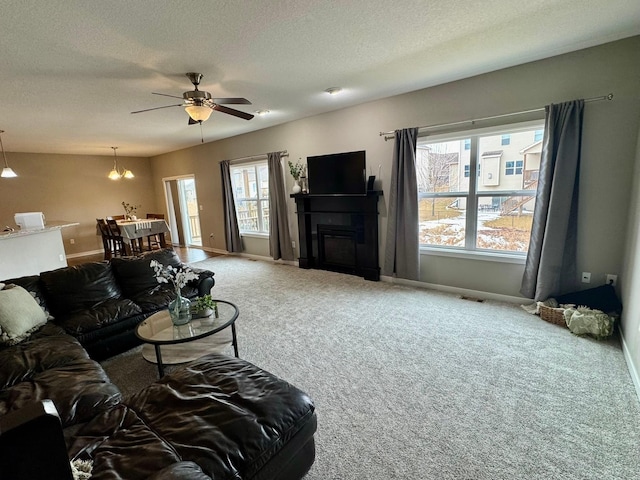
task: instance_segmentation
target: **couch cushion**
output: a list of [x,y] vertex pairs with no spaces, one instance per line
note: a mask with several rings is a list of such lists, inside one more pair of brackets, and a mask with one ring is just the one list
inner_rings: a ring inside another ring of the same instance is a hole
[[[74,455],[83,450],[91,453],[94,464],[92,479],[121,478],[125,471],[129,480],[144,479],[178,460],[194,462],[201,467],[204,473],[213,478],[260,478],[261,470],[290,443],[305,444],[312,436],[315,430],[314,406],[308,396],[288,383],[243,360],[218,354],[210,354],[183,367],[125,400],[126,404],[105,413],[82,428],[70,453]],[[140,455],[131,455],[131,443],[141,446]],[[153,456],[157,463],[148,461]]]
[[12,345],[20,342],[27,338],[31,332],[46,323],[47,317],[35,299],[22,287],[15,285],[7,285],[4,289],[0,290],[0,343],[7,345]]
[[151,260],[155,260],[165,266],[170,265],[179,269],[183,265],[174,251],[170,249],[162,249],[154,251],[147,252],[137,256],[129,257],[118,257],[111,259],[111,263],[114,274],[118,281],[122,290],[124,296],[132,299],[147,294],[151,294],[160,289],[172,288],[166,284],[160,284],[156,279],[154,270],[150,265]]
[[106,326],[118,323],[125,319],[136,316],[141,313],[141,308],[131,300],[123,298],[121,299],[108,299],[102,302],[92,305],[88,308],[57,315],[56,319],[56,323],[61,326],[69,333],[77,337],[88,334],[87,333],[100,330]]
[[0,390],[7,388],[19,382],[27,380],[37,373],[42,371],[72,362],[79,359],[87,359],[88,355],[76,339],[65,333],[63,329],[51,323],[47,323],[26,340],[17,345],[0,348]]
[[[140,255],[131,257],[117,257],[110,260],[114,274],[122,290],[123,295],[138,304],[144,313],[151,313],[166,308],[175,297],[173,285],[169,283],[158,283],[154,270],[150,265],[151,260],[156,260],[164,266],[170,265],[176,268],[182,268],[187,267],[180,260],[173,249],[162,249],[144,253]],[[190,282],[182,290],[182,294],[188,298],[192,298],[198,295],[198,289],[197,282]]]
[[122,296],[121,291],[112,272],[110,264],[104,262],[94,262],[40,273],[41,284],[44,295],[53,315],[57,318],[63,315],[67,315],[72,312],[90,309],[96,305],[110,299],[118,299]]

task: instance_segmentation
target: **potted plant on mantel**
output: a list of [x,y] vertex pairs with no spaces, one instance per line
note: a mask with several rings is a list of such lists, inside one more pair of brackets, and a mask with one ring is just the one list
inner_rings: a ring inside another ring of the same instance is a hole
[[198,297],[195,300],[192,306],[192,318],[202,318],[211,316],[215,311],[217,315],[217,302],[215,302],[209,294],[205,294],[204,296]]

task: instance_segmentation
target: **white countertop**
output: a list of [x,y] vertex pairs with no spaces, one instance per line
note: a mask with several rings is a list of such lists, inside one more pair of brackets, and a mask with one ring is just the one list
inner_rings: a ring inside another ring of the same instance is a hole
[[0,232],[0,240],[30,235],[39,234],[50,231],[54,230],[58,230],[66,227],[75,226],[79,225],[79,222],[59,221],[48,221],[44,228],[28,229],[22,230],[17,227],[15,231],[9,232]]

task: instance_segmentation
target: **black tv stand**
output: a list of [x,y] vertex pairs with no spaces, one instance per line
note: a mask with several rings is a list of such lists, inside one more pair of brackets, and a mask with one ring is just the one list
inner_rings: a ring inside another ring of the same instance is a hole
[[300,256],[299,263],[300,268],[313,268],[357,275],[369,280],[378,281],[380,277],[378,237],[378,201],[383,191],[370,191],[363,194],[293,194],[289,196],[295,199],[298,219]]

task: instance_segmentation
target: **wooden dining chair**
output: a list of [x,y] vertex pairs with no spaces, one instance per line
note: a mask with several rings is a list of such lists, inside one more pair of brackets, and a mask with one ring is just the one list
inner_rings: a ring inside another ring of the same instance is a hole
[[[147,236],[147,239],[149,250],[153,250],[154,248],[158,249],[162,248],[160,240],[158,234]],[[147,213],[146,216],[147,219],[163,219],[164,221],[165,216],[164,214]]]
[[[121,232],[116,220],[112,218],[107,217],[106,221],[108,230],[109,230],[110,238],[113,243],[113,247],[112,251],[114,256],[126,256],[127,252],[124,240],[122,236]],[[136,249],[132,242],[131,248],[132,252]]]
[[110,236],[110,231],[104,218],[97,218],[96,220],[98,229],[101,235],[104,251],[104,260],[108,260],[113,257],[112,242]]

